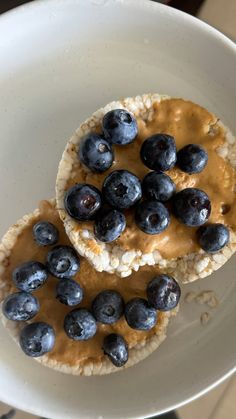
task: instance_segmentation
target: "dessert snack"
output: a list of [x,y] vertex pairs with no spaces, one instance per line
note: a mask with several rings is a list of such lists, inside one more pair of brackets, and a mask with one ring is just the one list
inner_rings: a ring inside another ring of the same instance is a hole
[[56,201],[43,201],[35,212],[24,217],[8,230],[0,245],[0,300],[2,304],[2,322],[25,353],[45,365],[64,372],[81,375],[105,374],[129,367],[142,360],[155,350],[165,338],[170,318],[177,313],[181,290],[178,282],[186,283],[208,275],[223,265],[236,250],[236,219],[235,180],[236,152],[235,139],[227,128],[212,114],[205,109],[189,101],[152,94],[110,103],[84,122],[68,142],[60,163],[56,183]]
[[[147,294],[146,289],[147,285],[157,274],[156,269],[147,266],[134,275],[133,280],[121,279],[115,275],[97,272],[84,258],[78,258],[67,237],[53,201],[42,201],[38,209],[31,214],[25,216],[9,229],[3,238],[0,247],[0,299],[2,303],[1,318],[7,330],[27,355],[32,356],[44,365],[63,372],[81,375],[106,374],[131,366],[142,360],[155,350],[165,338],[170,318],[176,314],[180,295],[179,287],[169,277],[163,278],[162,285],[166,299],[157,300],[160,295],[156,282],[150,284]],[[148,305],[147,300],[151,295],[152,307]],[[140,318],[140,311],[144,310],[145,318]],[[136,309],[136,315],[132,314]]]
[[[235,138],[216,116],[200,106],[188,101],[155,94],[149,94],[110,103],[96,112],[82,124],[68,142],[59,165],[56,186],[57,206],[67,234],[76,250],[83,256],[100,272],[104,271],[126,277],[139,270],[141,266],[152,265],[172,274],[177,280],[186,283],[209,275],[223,265],[236,250],[236,228],[235,179],[236,153]],[[104,203],[110,207],[103,214]]]

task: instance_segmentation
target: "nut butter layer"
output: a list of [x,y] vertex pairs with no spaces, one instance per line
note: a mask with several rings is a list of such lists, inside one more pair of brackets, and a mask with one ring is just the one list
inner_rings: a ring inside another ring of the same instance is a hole
[[[129,359],[124,368],[131,366],[142,360],[155,350],[165,338],[169,319],[176,314],[177,309],[167,312],[158,312],[158,320],[156,326],[149,331],[138,331],[130,328],[123,317],[114,324],[98,324],[97,334],[89,341],[74,341],[68,338],[63,329],[64,318],[71,308],[60,303],[55,297],[55,287],[59,280],[50,276],[47,283],[41,288],[34,292],[34,296],[38,298],[41,309],[32,322],[45,322],[52,326],[55,332],[56,338],[54,349],[47,354],[35,359],[45,365],[60,371],[80,375],[105,374],[121,370],[114,366],[104,354],[102,348],[102,343],[105,336],[111,333],[120,333],[126,340],[129,347]],[[44,220],[51,222],[59,230],[59,244],[70,245],[69,239],[65,233],[63,225],[56,210],[54,201],[42,201],[38,209],[31,214],[25,216],[9,229],[3,238],[0,247],[0,301],[16,290],[12,281],[12,273],[15,267],[26,261],[35,260],[44,263],[49,247],[39,247],[33,238],[32,229],[36,222]],[[101,290],[110,289],[118,291],[126,301],[133,297],[146,297],[145,289],[147,284],[153,277],[157,270],[148,266],[144,267],[132,276],[132,281],[125,279],[121,280],[118,276],[97,272],[86,260],[81,259],[81,268],[74,278],[80,284],[84,291],[83,307],[90,307],[91,301]],[[19,334],[25,323],[6,320],[2,315],[2,320],[8,331],[17,343],[19,342]]]
[[[77,251],[89,261],[97,271],[104,271],[126,277],[143,266],[148,265],[152,266],[156,265],[185,283],[207,276],[219,268],[229,259],[236,249],[236,212],[235,189],[236,145],[233,136],[217,117],[200,106],[189,101],[162,96],[155,94],[148,94],[111,103],[97,111],[79,127],[68,143],[64,152],[59,166],[56,184],[56,192],[57,206],[67,234]],[[102,243],[95,238],[93,231],[93,222],[78,222],[70,217],[64,208],[64,197],[67,190],[77,183],[86,183],[91,184],[100,189],[106,176],[112,171],[123,169],[129,170],[142,180],[149,170],[142,162],[140,158],[140,148],[145,139],[156,133],[165,133],[174,136],[178,150],[187,145],[196,143],[204,148],[208,154],[208,163],[202,172],[190,175],[182,171],[176,166],[167,173],[175,183],[177,192],[188,187],[201,189],[207,193],[211,201],[212,208],[209,223],[223,223],[230,231],[230,239],[228,244],[221,250],[215,254],[209,254],[200,248],[197,239],[196,228],[192,228],[180,223],[172,214],[169,227],[159,234],[149,235],[138,229],[134,221],[133,211],[129,210],[125,213],[126,217],[126,229],[117,240],[111,243]],[[85,135],[92,132],[100,133],[103,116],[111,110],[120,108],[126,109],[134,115],[138,124],[138,135],[133,143],[123,146],[114,145],[114,164],[103,173],[93,173],[81,163],[78,157],[80,142]]]

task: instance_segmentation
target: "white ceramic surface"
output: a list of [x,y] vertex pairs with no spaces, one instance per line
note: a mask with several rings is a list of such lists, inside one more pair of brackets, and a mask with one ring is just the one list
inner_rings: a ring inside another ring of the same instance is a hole
[[[104,104],[116,98],[147,92],[158,92],[192,99],[214,111],[236,132],[235,104],[236,100],[235,81],[236,56],[235,45],[215,30],[203,23],[184,14],[149,1],[132,0],[46,0],[32,3],[0,17],[0,149],[1,233],[20,216],[36,207],[39,199],[53,196],[57,165],[67,138],[86,116]],[[142,363],[126,371],[105,377],[85,378],[68,376],[54,372],[25,357],[13,343],[4,330],[0,327],[0,399],[25,410],[55,419],[132,418],[144,417],[165,411],[196,397],[231,373],[235,370],[236,360],[235,308],[236,294],[235,274],[236,258],[232,258],[228,264],[209,279],[200,281],[184,289],[183,294],[190,289],[214,289],[221,298],[220,308],[212,312],[213,318],[205,328],[200,325],[199,318],[202,309],[197,306],[183,304],[178,318],[172,322],[168,338],[159,350]]]

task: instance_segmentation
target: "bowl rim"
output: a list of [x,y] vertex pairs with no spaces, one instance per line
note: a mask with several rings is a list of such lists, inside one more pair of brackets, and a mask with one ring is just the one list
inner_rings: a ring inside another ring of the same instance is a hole
[[[158,8],[163,12],[164,10],[169,13],[173,15],[184,19],[188,23],[193,24],[201,30],[208,32],[208,34],[214,37],[222,42],[236,53],[236,43],[227,36],[217,29],[206,22],[201,20],[198,18],[185,12],[165,4],[150,0],[112,0],[113,3],[120,3],[122,7],[131,6],[138,8],[151,9],[156,12]],[[0,23],[6,19],[14,17],[16,15],[23,14],[28,11],[42,7],[47,8],[51,6],[47,6],[54,4],[58,7],[64,4],[64,0],[47,0],[47,4],[44,0],[31,0],[30,2],[20,5],[1,14],[0,17]],[[90,2],[99,5],[99,4],[104,4],[110,0],[89,0]],[[77,3],[81,3],[81,0],[71,0],[67,0],[67,6],[69,6],[69,3],[73,4]],[[83,1],[87,2],[86,0],[82,0]]]

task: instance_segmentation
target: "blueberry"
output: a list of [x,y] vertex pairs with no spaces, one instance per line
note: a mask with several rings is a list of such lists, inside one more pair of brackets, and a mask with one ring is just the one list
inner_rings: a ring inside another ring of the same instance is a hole
[[31,319],[38,313],[39,309],[39,304],[38,299],[31,294],[27,292],[21,291],[23,292],[19,292],[12,294],[8,295],[3,302],[2,310],[4,315],[10,320],[17,321],[26,321]]
[[60,279],[70,278],[74,276],[78,272],[80,268],[80,262],[79,258],[77,254],[73,248],[69,246],[62,246],[58,245],[48,252],[46,264],[49,272],[54,276]]
[[147,289],[147,296],[149,304],[157,310],[163,311],[167,311],[171,310],[176,307],[179,301],[181,293],[181,289],[176,281],[173,277],[163,274],[161,274],[152,279],[148,284]]
[[112,206],[118,209],[127,209],[133,206],[136,202],[140,200],[142,195],[141,184],[138,178],[132,173],[126,170],[118,170],[112,172],[108,175],[104,181],[103,186],[103,194],[107,202]]
[[22,330],[20,334],[20,345],[25,354],[32,357],[39,357],[49,352],[53,349],[55,342],[55,333],[53,328],[49,324],[42,322],[37,322],[26,325]]
[[92,312],[97,321],[106,324],[112,324],[118,321],[123,314],[124,308],[124,302],[121,296],[118,292],[111,290],[106,290],[100,292],[95,298],[92,303]]
[[219,224],[211,224],[204,226],[200,227],[198,231],[199,243],[202,249],[209,253],[213,253],[217,252],[223,248],[227,243],[228,245],[229,239],[230,237],[228,228],[222,224],[218,223]]
[[176,218],[184,224],[194,227],[199,226],[207,222],[211,212],[211,203],[209,198],[207,194],[203,191],[199,189],[193,188],[186,188],[176,194],[173,198],[173,212]]
[[150,307],[148,303],[145,299],[141,298],[133,298],[126,304],[125,309],[125,317],[128,324],[131,328],[139,330],[149,330],[153,328],[156,324],[157,320],[157,315],[156,310],[152,307]]
[[96,214],[99,210],[101,206],[101,195],[99,190],[95,187],[91,185],[85,184],[76,184],[67,191],[64,198],[64,202],[65,208],[68,214],[73,218],[79,221],[83,221],[90,220],[94,219]]
[[56,289],[56,298],[62,303],[66,305],[71,306],[77,305],[82,301],[83,297],[83,291],[79,284],[75,281],[71,279],[63,279],[58,282]]
[[161,173],[158,173],[154,171],[147,174],[143,180],[142,185],[143,194],[145,195],[147,199],[154,200],[156,200],[164,202],[169,200],[174,194],[176,190],[175,184],[174,183],[170,177],[165,174]]
[[34,225],[33,228],[33,232],[34,240],[35,238],[37,244],[40,246],[54,245],[58,241],[59,235],[58,229],[51,223],[46,221],[40,221]]
[[110,168],[113,162],[114,157],[112,148],[110,144],[100,135],[93,133],[87,135],[83,139],[80,145],[79,150],[79,157],[83,164],[85,164],[91,171],[101,173],[105,171]]
[[208,155],[205,149],[199,145],[195,144],[189,144],[178,151],[177,156],[177,163],[179,167],[181,170],[190,174],[197,173],[201,172],[205,167],[208,161]]
[[125,145],[133,142],[138,132],[138,128],[137,123],[133,115],[127,111],[123,109],[117,109],[108,112],[105,115],[102,122],[103,130],[105,137],[110,143],[114,144]]
[[64,327],[65,331],[69,338],[78,341],[82,340],[87,340],[91,338],[96,334],[97,328],[96,321],[92,314],[88,310],[84,309],[74,309],[67,314],[64,321]]
[[113,334],[108,335],[104,338],[103,345],[102,349],[104,350],[104,354],[108,356],[111,362],[117,367],[121,367],[127,363],[129,355],[128,349],[128,345],[124,338],[120,335],[115,333],[111,333]]
[[177,157],[176,152],[176,146],[174,138],[172,136],[165,134],[155,134],[144,141],[142,145],[140,155],[143,162],[146,166],[152,170],[157,170],[155,171],[161,172],[166,171],[170,169],[175,165]]
[[117,239],[121,235],[124,230],[126,226],[126,220],[124,214],[119,211],[112,209],[100,215],[95,222],[94,231],[95,237],[99,240],[103,242],[111,242]]
[[13,282],[17,288],[23,291],[30,292],[36,290],[42,286],[46,281],[48,277],[48,273],[46,267],[42,263],[35,261],[31,261],[22,264],[16,268],[13,272]]
[[137,225],[144,233],[151,234],[158,234],[165,230],[169,225],[170,221],[170,217],[169,212],[165,206],[160,202],[152,200],[154,201],[144,201],[138,204],[136,208],[135,216],[135,220]]

